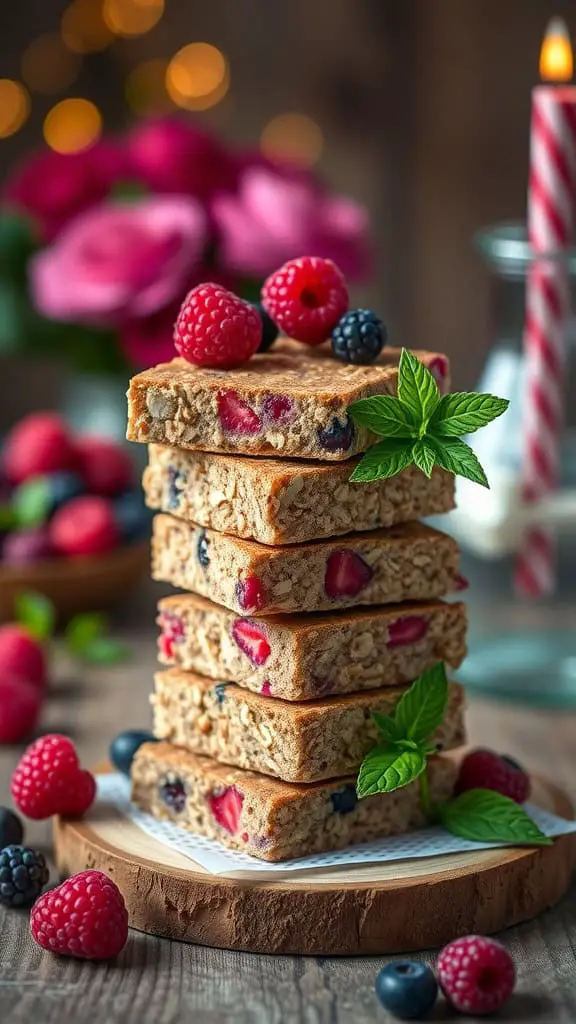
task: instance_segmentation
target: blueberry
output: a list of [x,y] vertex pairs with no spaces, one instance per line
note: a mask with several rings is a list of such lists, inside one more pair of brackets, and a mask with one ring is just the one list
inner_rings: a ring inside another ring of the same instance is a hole
[[346,814],[352,812],[355,808],[358,801],[355,786],[351,784],[347,784],[342,788],[331,794],[330,798],[335,812],[341,814]]
[[184,810],[186,802],[186,789],[184,783],[178,778],[170,774],[159,787],[159,794],[160,798],[169,808],[173,809],[176,813],[180,813]]
[[22,823],[18,817],[10,810],[4,806],[0,806],[0,849],[10,845],[18,845],[22,843],[24,832]]
[[182,476],[180,472],[170,465],[167,470],[168,476],[168,507],[171,509],[178,509],[182,492],[182,488],[179,486],[182,481]]
[[202,568],[207,569],[210,563],[209,548],[209,542],[206,536],[206,531],[202,529],[197,544],[197,557]]
[[217,702],[220,707],[222,706],[224,700],[226,687],[227,683],[220,682],[215,684],[213,688],[214,695]]
[[332,333],[331,343],[333,354],[339,359],[345,362],[355,364],[368,364],[374,361],[380,353],[387,339],[387,328],[379,317],[370,310],[362,309],[355,309],[347,312],[338,322]]
[[397,961],[389,964],[379,972],[376,981],[376,993],[384,1008],[400,1019],[411,1020],[423,1018],[432,1008],[437,998],[438,986],[435,975],[430,967],[424,963],[408,961]]
[[110,746],[109,751],[110,760],[116,769],[123,774],[129,776],[132,762],[135,755],[140,746],[146,742],[157,742],[150,732],[143,730],[130,730],[118,734],[113,740]]
[[259,303],[253,304],[261,319],[262,323],[262,338],[257,352],[262,353],[268,351],[277,339],[279,332],[278,328],[272,319]]
[[337,417],[334,417],[329,427],[318,430],[318,439],[320,446],[329,451],[345,451],[349,449],[354,441],[355,431],[352,421],[346,416],[343,424]]
[[73,473],[67,472],[57,472],[45,476],[51,503],[51,511],[53,512],[62,505],[73,498],[82,494],[84,489],[82,481],[80,477]]
[[149,535],[152,512],[145,506],[140,492],[126,492],[114,500],[114,515],[123,540],[129,543]]

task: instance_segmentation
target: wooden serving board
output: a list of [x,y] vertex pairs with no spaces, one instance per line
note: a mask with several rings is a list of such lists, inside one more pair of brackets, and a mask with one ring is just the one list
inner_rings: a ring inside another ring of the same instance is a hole
[[[98,805],[81,821],[56,820],[54,838],[56,864],[64,876],[92,867],[104,871],[116,881],[126,900],[132,927],[143,932],[204,945],[269,954],[342,955],[398,953],[437,947],[460,935],[473,933],[490,934],[531,918],[557,902],[568,889],[576,859],[576,833],[557,838],[551,846],[536,848],[508,848],[368,865],[353,865],[329,869],[245,878],[213,876],[188,858],[154,840],[121,814]],[[573,818],[573,809],[565,795],[548,780],[536,778],[532,780],[534,802],[566,818]]]

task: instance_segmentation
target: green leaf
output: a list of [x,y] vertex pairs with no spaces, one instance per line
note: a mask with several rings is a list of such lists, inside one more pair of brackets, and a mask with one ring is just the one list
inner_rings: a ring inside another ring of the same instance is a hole
[[415,420],[418,425],[424,427],[440,402],[440,394],[438,386],[431,372],[408,349],[402,349],[399,366],[398,381],[398,398],[401,404]]
[[413,438],[388,438],[379,442],[367,451],[348,479],[352,482],[371,482],[381,479],[387,479],[397,474],[412,464],[412,454]]
[[407,785],[418,777],[424,770],[426,766],[426,757],[419,751],[403,751],[388,747],[380,746],[372,749],[365,757],[360,768],[357,781],[357,794],[359,799],[379,793],[389,793]]
[[399,735],[397,727],[393,717],[381,715],[379,712],[373,711],[371,714],[373,720],[388,742],[394,743],[399,737]]
[[443,804],[440,810],[441,821],[445,828],[453,834],[477,842],[505,842],[517,845],[550,845],[552,840],[546,836],[520,806],[513,800],[494,791],[482,789],[472,789]]
[[377,395],[356,401],[348,407],[347,412],[356,423],[366,427],[374,433],[384,437],[397,436],[408,437],[412,436],[417,437],[420,424],[416,421],[409,411],[405,409],[397,398],[387,395]]
[[489,484],[483,469],[477,457],[471,447],[461,440],[453,437],[447,438],[439,438],[428,436],[427,441],[433,448],[435,452],[436,463],[444,470],[471,480],[488,488]]
[[427,478],[431,477],[436,458],[435,451],[430,445],[425,437],[415,442],[412,449],[412,457],[415,464],[424,474]]
[[108,622],[106,616],[100,613],[83,613],[74,617],[68,624],[64,633],[65,642],[72,654],[82,656],[87,648],[97,639],[102,638],[108,627]]
[[148,191],[142,182],[135,180],[122,180],[115,183],[111,193],[111,198],[116,201],[125,202],[131,202],[138,201],[147,195]]
[[449,697],[449,686],[443,662],[438,663],[421,674],[399,700],[394,710],[394,719],[400,737],[423,744],[441,724],[444,718]]
[[13,497],[13,506],[18,526],[29,528],[44,524],[48,519],[51,509],[51,500],[48,482],[45,477],[38,476],[23,483],[18,487]]
[[431,418],[427,430],[436,437],[457,437],[474,432],[485,426],[505,412],[509,405],[509,401],[489,394],[465,393],[453,393],[443,397]]
[[89,663],[103,665],[110,665],[118,663],[125,660],[129,657],[130,653],[128,646],[119,641],[106,637],[96,637],[79,652],[81,659]]
[[28,630],[32,636],[39,640],[45,640],[53,634],[56,618],[55,609],[51,601],[42,594],[34,592],[23,592],[16,597],[15,604],[15,619]]
[[16,512],[10,504],[0,504],[0,531],[11,531],[17,524]]

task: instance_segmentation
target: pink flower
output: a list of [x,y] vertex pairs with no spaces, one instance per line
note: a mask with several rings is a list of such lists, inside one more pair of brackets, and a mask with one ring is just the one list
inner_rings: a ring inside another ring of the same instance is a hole
[[123,176],[123,156],[119,147],[109,142],[100,142],[90,148],[74,154],[61,154],[48,150],[35,154],[22,163],[8,180],[2,192],[3,201],[28,213],[38,222],[43,240],[50,241],[66,223],[106,197],[114,183]]
[[243,170],[238,194],[219,194],[212,201],[212,213],[220,236],[221,250],[220,258],[225,266],[244,275],[262,277],[270,273],[287,260],[304,255],[314,255],[333,259],[349,279],[358,279],[366,275],[370,267],[367,212],[361,205],[345,197],[327,195],[312,179],[269,169],[264,166],[254,165]]
[[134,317],[146,316],[165,306],[178,296],[182,297],[187,280],[200,260],[206,239],[206,219],[203,210],[194,199],[183,197],[151,197],[132,204],[108,203],[82,215],[63,230],[54,243],[33,257],[30,266],[33,299],[40,312],[52,319],[113,325]]
[[231,189],[235,187],[237,175],[236,163],[219,142],[211,135],[201,131],[177,118],[167,117],[142,122],[135,127],[128,138],[128,157],[132,177],[147,184],[153,191],[173,194],[178,193],[205,199],[220,189]]

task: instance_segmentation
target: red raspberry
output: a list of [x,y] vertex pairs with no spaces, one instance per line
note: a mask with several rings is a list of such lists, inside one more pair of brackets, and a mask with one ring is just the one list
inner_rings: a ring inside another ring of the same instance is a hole
[[223,429],[227,432],[246,436],[258,434],[262,428],[262,424],[258,415],[238,395],[236,391],[227,390],[218,393],[216,397],[219,418]]
[[236,597],[241,608],[246,611],[256,611],[260,610],[265,606],[267,599],[266,591],[263,583],[258,577],[253,576],[237,582],[236,589]]
[[500,943],[488,938],[474,935],[457,939],[445,947],[439,955],[436,967],[438,980],[446,998],[456,1010],[472,1015],[485,1015],[495,1012],[506,1003],[512,994],[515,984],[515,965],[509,953]]
[[106,498],[95,496],[81,496],[68,502],[56,512],[50,524],[50,539],[60,553],[74,557],[105,554],[118,546],[120,537],[111,502]]
[[30,928],[33,939],[43,948],[57,954],[92,960],[104,960],[119,955],[128,940],[128,915],[122,894],[113,881],[102,872],[94,870],[85,870],[71,877],[58,886],[39,897],[31,911]]
[[43,412],[32,414],[21,420],[8,434],[3,451],[3,467],[7,477],[15,485],[37,475],[74,469],[76,464],[76,450],[65,423],[56,413]]
[[41,688],[45,686],[47,673],[45,652],[43,646],[36,640],[22,627],[14,622],[0,627],[0,676],[11,675],[24,679],[29,683]]
[[228,832],[233,835],[237,834],[244,799],[244,795],[234,786],[226,787],[220,794],[213,794],[208,797],[208,802],[211,811],[217,823]]
[[417,642],[425,637],[428,632],[430,623],[428,619],[424,616],[418,615],[407,615],[388,624],[386,646],[389,648],[408,645]]
[[86,490],[93,494],[112,497],[131,487],[133,477],[133,466],[131,458],[125,448],[116,443],[105,438],[93,437],[86,437],[79,440],[76,445],[79,459],[79,470]]
[[174,330],[174,343],[179,354],[191,363],[202,366],[226,368],[236,367],[249,360],[259,347],[262,336],[262,321],[255,308],[221,286],[213,283],[206,283],[194,287],[186,297],[177,318]]
[[262,304],[267,312],[286,335],[312,346],[320,345],[329,338],[333,329],[348,308],[348,294],[345,279],[338,267],[331,260],[307,256],[286,263],[265,281],[262,291]]
[[11,792],[16,807],[29,818],[39,820],[58,814],[69,816],[81,816],[93,802],[96,791],[96,783],[91,773],[80,768],[77,752],[72,742],[68,737],[58,734],[49,734],[38,739],[27,748],[14,771],[11,782]]
[[35,727],[38,720],[42,702],[42,693],[36,685],[16,676],[3,676],[0,682],[0,743],[16,743],[29,735]]
[[456,794],[473,789],[480,788],[493,790],[506,796],[520,804],[525,802],[528,798],[530,793],[530,779],[519,764],[513,760],[489,750],[477,749],[469,753],[461,763],[459,774],[455,789]]
[[373,570],[358,554],[347,549],[333,551],[327,561],[324,585],[327,596],[331,599],[337,599],[357,596],[369,583],[373,575]]

